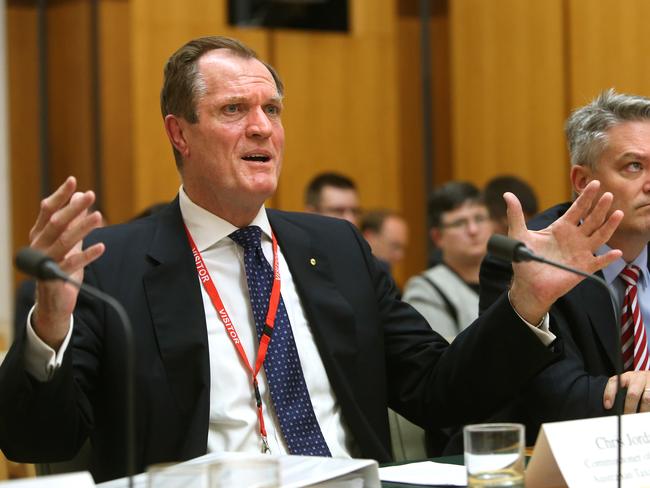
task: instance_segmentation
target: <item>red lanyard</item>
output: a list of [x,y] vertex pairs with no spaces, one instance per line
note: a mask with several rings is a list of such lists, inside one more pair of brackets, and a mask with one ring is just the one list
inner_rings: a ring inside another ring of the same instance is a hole
[[187,226],[184,226],[192,249],[199,278],[225,328],[226,332],[236,349],[251,377],[258,413],[258,418],[263,446],[263,452],[270,452],[268,444],[262,409],[262,402],[257,379],[257,375],[264,361],[272,335],[277,310],[280,300],[280,291],[281,285],[277,247],[277,240],[272,232],[273,262],[274,276],[269,305],[264,328],[261,335],[254,370],[251,366],[233,323],[228,314],[200,253]]

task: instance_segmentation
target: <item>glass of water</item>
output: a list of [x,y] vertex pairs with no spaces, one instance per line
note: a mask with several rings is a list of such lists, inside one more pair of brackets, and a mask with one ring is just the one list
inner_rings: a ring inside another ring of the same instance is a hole
[[512,423],[485,423],[465,426],[463,430],[464,440],[464,459],[467,470],[469,487],[524,487],[524,449],[525,429],[522,424]]

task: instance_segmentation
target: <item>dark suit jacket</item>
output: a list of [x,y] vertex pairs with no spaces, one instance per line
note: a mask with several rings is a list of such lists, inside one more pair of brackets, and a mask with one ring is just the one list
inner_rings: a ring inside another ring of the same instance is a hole
[[[502,299],[483,315],[482,321],[449,346],[412,307],[396,299],[392,280],[380,268],[363,239],[353,226],[340,219],[268,210],[269,218],[293,277],[327,373],[360,454],[381,461],[391,460],[386,406],[391,407],[413,421],[428,428],[473,421],[498,408],[531,377],[555,358],[516,317],[508,303]],[[95,231],[88,242],[104,241],[107,248],[105,255],[86,269],[84,280],[117,298],[125,306],[133,323],[136,347],[136,441],[137,469],[142,470],[151,463],[191,458],[206,453],[208,426],[210,376],[206,325],[199,283],[176,199],[168,208],[147,219]],[[124,376],[123,335],[116,315],[102,304],[80,296],[75,313],[73,343],[64,356],[64,362],[51,381],[39,384],[22,369],[23,337],[17,339],[0,370],[0,447],[9,458],[31,461],[55,461],[71,457],[89,434],[93,445],[92,472],[97,482],[124,475]]]
[[14,337],[18,334],[20,330],[24,328],[29,312],[33,306],[35,299],[36,281],[33,279],[27,279],[20,283],[16,291],[14,303]]
[[[522,391],[513,407],[499,413],[494,419],[520,421],[526,423],[528,442],[533,445],[541,423],[607,415],[613,413],[604,409],[602,399],[605,385],[609,377],[615,374],[615,361],[618,354],[616,335],[618,331],[610,298],[606,290],[590,280],[585,280],[555,303],[550,312],[550,328],[558,337],[553,346],[554,351],[562,358],[538,374]],[[509,264],[489,256],[482,263],[480,279],[480,312],[485,313],[507,288],[512,278],[512,269]],[[529,222],[529,228],[538,230],[546,227],[563,215],[571,203],[565,203],[551,208]]]

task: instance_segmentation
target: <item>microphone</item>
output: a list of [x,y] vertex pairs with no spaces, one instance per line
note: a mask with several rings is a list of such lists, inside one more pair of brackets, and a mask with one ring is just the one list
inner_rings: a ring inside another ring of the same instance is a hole
[[40,280],[61,280],[74,286],[82,292],[107,304],[115,310],[123,328],[126,353],[125,403],[126,427],[126,444],[125,448],[126,464],[126,473],[129,479],[129,487],[133,488],[133,476],[135,472],[135,435],[134,380],[134,351],[132,327],[125,309],[116,299],[100,290],[87,284],[76,281],[58,267],[52,258],[37,250],[30,247],[24,247],[18,251],[15,260],[16,267],[25,273]]
[[[614,307],[615,323],[620,325],[620,306],[616,296],[604,280],[599,276],[582,271],[545,258],[535,254],[522,242],[503,235],[495,234],[490,237],[487,247],[489,253],[502,260],[509,262],[519,262],[534,261],[552,266],[592,280],[606,290]],[[617,335],[617,351],[615,365],[617,381],[617,391],[614,410],[617,416],[616,432],[617,442],[617,487],[621,487],[621,416],[623,412],[624,398],[621,394],[621,376],[623,368],[621,350],[620,329]]]
[[41,280],[49,280],[60,279],[67,282],[69,278],[50,257],[30,247],[25,247],[20,250],[16,256],[15,263],[18,269],[29,275]]

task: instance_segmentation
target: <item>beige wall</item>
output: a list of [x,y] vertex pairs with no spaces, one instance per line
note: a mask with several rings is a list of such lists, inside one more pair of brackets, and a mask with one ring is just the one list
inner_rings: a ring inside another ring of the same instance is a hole
[[518,0],[497,0],[490,2],[479,0],[453,0],[450,5],[451,56],[454,177],[482,184],[498,173],[512,173],[529,181],[540,195],[543,207],[568,198],[568,173],[562,127],[566,114],[566,91],[563,0],[526,1]]

